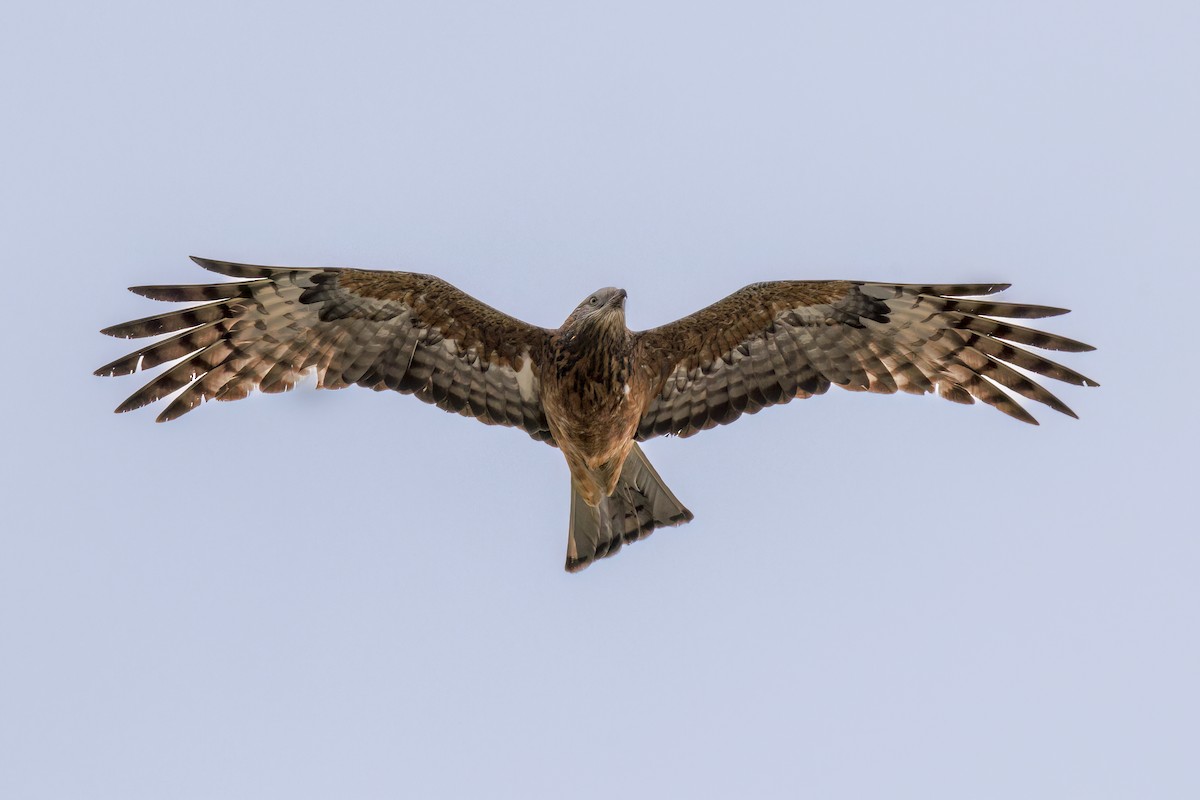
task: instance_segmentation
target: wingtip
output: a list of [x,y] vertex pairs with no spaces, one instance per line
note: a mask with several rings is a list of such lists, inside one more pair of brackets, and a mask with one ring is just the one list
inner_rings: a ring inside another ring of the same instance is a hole
[[565,564],[565,571],[572,574],[578,573],[591,564],[594,559],[589,557],[580,559],[574,559],[567,557]]
[[224,275],[230,275],[230,269],[245,266],[238,264],[192,255],[188,257],[197,265],[205,270]]
[[162,286],[153,286],[144,285],[128,287],[128,291],[145,298],[155,300],[161,299],[160,294],[164,287]]
[[142,407],[147,403],[137,401],[135,397],[131,397],[118,406],[114,411],[114,413],[120,414],[129,412]]

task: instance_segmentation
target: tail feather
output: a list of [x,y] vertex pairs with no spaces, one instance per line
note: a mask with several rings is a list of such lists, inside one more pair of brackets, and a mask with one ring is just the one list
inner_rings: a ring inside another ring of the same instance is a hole
[[613,555],[625,544],[644,538],[657,528],[682,524],[694,519],[692,513],[676,498],[647,459],[638,445],[635,444],[623,466],[616,490],[596,507],[588,506],[577,492],[572,488],[571,512],[566,569],[570,572],[580,571],[597,559]]

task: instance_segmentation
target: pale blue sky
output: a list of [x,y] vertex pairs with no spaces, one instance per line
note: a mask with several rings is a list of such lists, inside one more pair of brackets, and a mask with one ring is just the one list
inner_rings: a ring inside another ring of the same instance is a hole
[[[6,9],[0,29],[5,286],[0,631],[0,796],[7,798],[787,797],[854,798],[1197,798],[1200,551],[1194,513],[1197,388],[1189,324],[1200,240],[1200,7],[1195,3],[217,3],[37,3]],[[1009,299],[1075,308],[1045,327],[1100,347],[1063,360],[1104,384],[1101,389],[1054,388],[1082,420],[1040,412],[1041,428],[935,399],[828,393],[686,440],[654,440],[645,450],[696,517],[574,577],[563,572],[569,477],[558,451],[390,393],[305,391],[207,406],[168,426],[151,413],[111,414],[138,381],[93,378],[90,371],[126,351],[98,328],[165,308],[123,291],[129,284],[204,281],[187,254],[263,263],[403,268],[435,273],[518,317],[553,327],[595,287],[625,286],[632,327],[666,323],[757,279],[842,277],[925,282],[1009,280]]]

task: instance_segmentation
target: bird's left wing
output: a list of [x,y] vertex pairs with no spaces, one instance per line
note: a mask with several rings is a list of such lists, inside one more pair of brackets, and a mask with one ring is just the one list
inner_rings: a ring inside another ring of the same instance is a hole
[[888,284],[852,281],[778,281],[751,285],[694,314],[664,326],[636,334],[636,355],[642,391],[649,399],[636,436],[640,440],[666,434],[688,436],[768,406],[825,392],[831,384],[854,391],[936,393],[954,402],[971,403],[977,399],[1023,421],[1037,424],[1035,420],[1005,389],[1069,415],[1075,414],[1049,391],[1012,367],[1077,385],[1097,385],[1080,374],[1017,345],[1073,352],[1092,350],[1091,346],[1057,335],[1014,325],[994,318],[1040,318],[1066,313],[1066,309],[961,298],[991,294],[1009,287],[1005,284],[947,285]]
[[118,412],[131,410],[180,392],[159,416],[158,421],[175,419],[208,399],[231,400],[243,398],[256,388],[269,393],[290,390],[302,375],[315,370],[319,387],[340,388],[355,384],[377,390],[392,389],[483,422],[519,427],[538,440],[553,440],[543,410],[534,361],[543,354],[550,332],[501,313],[438,278],[414,273],[327,268],[264,267],[194,258],[201,267],[238,280],[201,285],[132,287],[131,291],[151,299],[203,304],[113,326],[102,332],[124,338],[174,334],[100,368],[97,375],[122,375],[179,360],[117,407]]

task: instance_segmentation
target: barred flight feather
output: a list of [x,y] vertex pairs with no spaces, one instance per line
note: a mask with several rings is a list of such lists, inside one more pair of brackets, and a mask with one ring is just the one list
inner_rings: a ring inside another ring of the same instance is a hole
[[[415,394],[422,400],[493,424],[516,425],[538,440],[552,440],[535,387],[522,389],[516,375],[520,359],[545,346],[550,332],[503,315],[433,276],[411,273],[313,268],[262,267],[196,258],[200,267],[237,280],[218,284],[133,287],[134,292],[150,299],[203,304],[105,328],[106,335],[129,338],[174,334],[99,368],[97,375],[121,375],[178,361],[119,405],[118,411],[130,411],[179,392],[159,417],[160,422],[175,419],[209,399],[230,400],[246,397],[254,388],[268,394],[292,389],[305,373],[315,372],[321,388],[340,388],[354,384]],[[486,332],[492,328],[508,332],[502,342]]]
[[[1051,392],[1016,369],[1078,385],[1098,385],[1083,375],[1017,345],[1069,352],[1083,352],[1094,348],[1076,340],[996,319],[1040,319],[1068,313],[1065,308],[974,299],[1009,288],[1007,284],[921,285],[834,281],[756,283],[691,316],[636,336],[640,360],[653,365],[646,374],[660,376],[651,388],[654,396],[638,426],[639,440],[667,433],[685,437],[770,405],[811,396],[834,384],[850,391],[932,393],[956,403],[984,402],[1021,421],[1036,424],[1036,419],[1005,390],[1070,416],[1076,414]],[[751,402],[740,408],[730,393],[731,374],[736,372]]]

